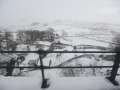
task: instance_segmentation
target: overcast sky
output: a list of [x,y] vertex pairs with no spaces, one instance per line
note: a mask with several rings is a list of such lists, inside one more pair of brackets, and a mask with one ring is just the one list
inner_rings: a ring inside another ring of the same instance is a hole
[[66,19],[75,20],[88,21],[93,22],[91,21],[97,22],[101,22],[116,23],[120,24],[120,0],[0,0],[0,23],[8,23],[12,21],[24,19],[44,19]]

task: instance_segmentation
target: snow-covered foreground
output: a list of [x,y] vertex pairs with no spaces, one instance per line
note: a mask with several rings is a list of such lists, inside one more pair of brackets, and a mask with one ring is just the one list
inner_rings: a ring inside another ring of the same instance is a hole
[[[120,86],[115,86],[104,77],[81,77],[83,78],[79,77],[70,77],[64,78],[66,77],[61,77],[59,78],[50,78],[50,80],[48,81],[50,84],[50,86],[45,90],[120,90]],[[39,77],[0,77],[0,90],[44,90],[41,87],[42,79]],[[116,77],[116,82],[117,80],[120,84],[120,77]]]

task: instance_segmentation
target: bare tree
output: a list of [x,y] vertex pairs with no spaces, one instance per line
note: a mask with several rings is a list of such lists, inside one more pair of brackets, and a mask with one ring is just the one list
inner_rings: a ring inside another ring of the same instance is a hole
[[25,32],[26,31],[19,30],[17,33],[17,39],[21,41],[26,41]]
[[34,44],[35,41],[36,43],[36,41],[41,39],[42,40],[44,35],[41,35],[44,33],[37,30],[28,30],[26,31],[25,32],[26,42],[28,42],[30,44]]
[[4,34],[4,39],[6,42],[6,47],[8,51],[10,48],[10,44],[14,43],[13,42],[13,36],[11,32],[6,31]]
[[112,44],[110,44],[110,48],[114,48],[112,49],[116,51],[119,50],[120,50],[120,33],[116,35],[112,40]]
[[63,29],[62,33],[62,37],[65,38],[65,36],[69,35],[67,33],[67,31],[66,33]]
[[46,35],[46,31],[40,31],[39,33],[39,37],[42,42],[44,40],[42,39],[46,39],[44,38],[48,35]]
[[54,29],[50,28],[49,27],[46,31],[46,39],[52,41],[54,41],[55,36],[54,31]]
[[0,34],[0,50],[2,50],[2,48],[3,36],[4,35]]

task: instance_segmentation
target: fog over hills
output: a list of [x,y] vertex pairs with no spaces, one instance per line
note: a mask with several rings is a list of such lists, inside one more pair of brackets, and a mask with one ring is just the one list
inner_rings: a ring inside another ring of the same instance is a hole
[[49,0],[45,1],[41,0],[16,0],[18,1],[14,0],[1,0],[0,3],[0,14],[1,12],[0,19],[0,27],[5,27],[14,26],[21,25],[20,23],[25,26],[37,21],[43,20],[47,20],[51,22],[51,18],[53,20],[75,20],[83,22],[93,22],[98,23],[96,22],[103,23],[120,24],[120,16],[119,18],[120,12],[120,1],[118,0],[96,0],[90,0],[92,1],[86,0]]

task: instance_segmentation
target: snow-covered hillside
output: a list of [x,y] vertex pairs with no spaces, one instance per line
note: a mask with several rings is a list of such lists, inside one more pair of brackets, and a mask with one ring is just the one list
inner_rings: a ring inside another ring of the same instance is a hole
[[[81,22],[77,21],[65,20],[39,20],[29,21],[23,20],[18,23],[10,23],[8,26],[3,28],[8,28],[8,30],[13,32],[14,40],[15,42],[17,39],[17,30],[29,30],[27,29],[33,30],[37,30],[41,31],[42,30],[46,30],[49,28],[50,28],[54,29],[54,33],[57,34],[58,34],[59,37],[55,38],[55,42],[54,51],[100,51],[104,51],[109,50],[109,43],[111,43],[111,39],[114,37],[114,33],[113,35],[112,31],[116,32],[115,29],[119,30],[120,29],[119,25],[115,25],[103,23]],[[46,66],[93,66],[109,66],[113,65],[114,61],[114,55],[113,54],[91,53],[93,54],[85,53],[62,53],[64,54],[56,53],[48,53],[46,57],[43,58],[43,64]],[[108,76],[107,71],[108,69],[109,71],[112,70],[108,68],[104,68],[102,69],[55,69],[45,70],[45,77],[48,78],[54,77],[79,76]],[[33,45],[29,44],[21,43],[19,42],[17,46],[17,51],[25,51],[29,50],[26,48],[29,47],[30,49],[30,51],[35,51],[39,49],[37,47],[36,49],[36,44],[40,44],[45,46],[41,47],[45,50],[48,50],[51,44],[51,42],[49,41],[43,41],[37,40]],[[37,61],[37,63],[38,67],[40,65],[39,56],[38,54],[32,53],[27,53],[22,55],[25,57],[25,60],[20,63],[20,66],[30,66],[30,62],[33,61],[31,62]],[[14,69],[13,72],[14,74],[12,75],[16,75],[21,76],[19,75],[26,76],[41,76],[41,74],[40,70],[36,69],[31,69],[33,70],[27,69],[19,70]],[[1,55],[0,62],[9,61],[13,56],[9,56],[12,57],[10,58],[5,57],[8,59],[2,58],[5,55]],[[109,55],[107,56],[112,58],[113,59],[107,58],[106,55]],[[14,57],[18,55],[14,54],[14,55]]]
[[31,20],[25,19],[21,19],[23,20],[15,21],[14,21],[2,26],[2,23],[1,26],[1,30],[5,30],[15,32],[18,30],[34,29],[35,30],[45,30],[50,27],[55,29],[56,30],[64,30],[71,31],[68,29],[72,28],[70,29],[73,30],[80,31],[84,33],[88,33],[92,30],[108,30],[108,32],[111,32],[111,30],[117,32],[119,32],[120,28],[120,25],[105,23],[93,22],[95,23],[91,22],[83,22],[79,21],[67,20],[54,20],[50,19],[44,20],[46,19],[42,20],[44,19],[29,19]]

